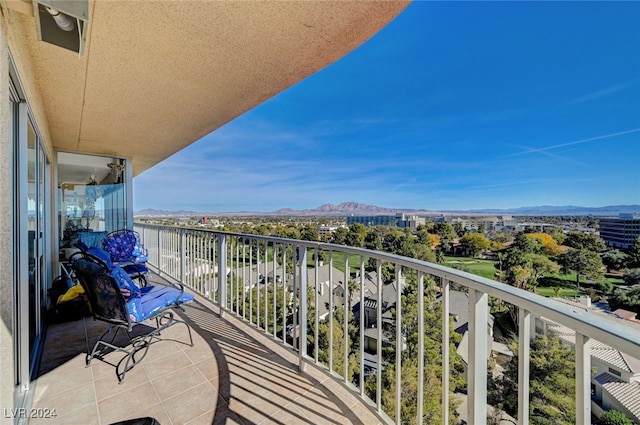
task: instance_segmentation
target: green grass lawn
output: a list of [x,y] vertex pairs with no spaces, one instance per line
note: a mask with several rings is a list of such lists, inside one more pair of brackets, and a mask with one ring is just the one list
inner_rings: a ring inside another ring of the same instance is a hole
[[[556,287],[543,287],[539,286],[535,288],[535,293],[547,297],[556,297]],[[563,297],[572,297],[577,296],[581,294],[581,292],[578,292],[576,288],[571,288],[561,287],[558,296]]]
[[495,274],[497,270],[494,265],[495,261],[489,260],[477,259],[465,257],[461,257],[445,256],[445,265],[451,267],[458,265],[464,266],[464,270],[483,277],[491,279],[495,279]]
[[[333,267],[343,272],[345,268],[345,253],[341,252],[333,252]],[[349,266],[352,270],[355,269],[359,269],[360,265],[360,255],[348,254],[348,262]],[[326,253],[327,257],[325,264],[328,264],[328,253]]]

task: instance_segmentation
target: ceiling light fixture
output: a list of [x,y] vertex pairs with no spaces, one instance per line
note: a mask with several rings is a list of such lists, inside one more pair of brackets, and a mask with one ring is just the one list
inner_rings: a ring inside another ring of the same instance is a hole
[[58,27],[64,31],[72,31],[74,28],[74,24],[72,20],[67,16],[56,10],[46,6],[46,10],[50,13]]

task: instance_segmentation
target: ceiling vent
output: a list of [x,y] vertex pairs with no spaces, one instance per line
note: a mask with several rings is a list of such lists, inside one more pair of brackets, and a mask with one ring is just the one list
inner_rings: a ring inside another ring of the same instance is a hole
[[88,22],[89,8],[88,0],[33,0],[34,14],[37,29],[38,39],[75,52],[79,54],[83,54]]

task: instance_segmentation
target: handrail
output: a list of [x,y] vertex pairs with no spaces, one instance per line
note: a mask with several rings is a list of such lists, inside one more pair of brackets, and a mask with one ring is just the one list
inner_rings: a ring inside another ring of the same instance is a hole
[[[214,298],[224,309],[245,319],[245,300],[239,305],[239,279],[242,274],[246,292],[245,270],[240,271],[240,260],[245,265],[247,243],[257,243],[255,255],[249,244],[249,262],[257,264],[255,279],[249,270],[249,322],[253,321],[251,310],[257,304],[258,314],[256,324],[269,332],[267,276],[271,267],[275,289],[277,263],[275,252],[281,248],[282,271],[286,266],[286,247],[291,247],[295,266],[290,277],[294,301],[292,305],[294,327],[300,327],[299,332],[293,329],[291,333],[300,335],[302,342],[313,337],[315,353],[313,357],[299,349],[300,367],[304,368],[304,362],[318,363],[318,343],[317,338],[318,309],[315,305],[315,334],[309,334],[307,327],[307,286],[315,289],[318,296],[317,257],[315,277],[307,274],[307,253],[330,252],[329,267],[333,270],[333,253],[343,253],[345,260],[345,270],[339,278],[330,277],[331,281],[343,279],[343,301],[345,307],[349,298],[351,271],[360,272],[360,298],[364,301],[364,260],[371,259],[377,263],[378,288],[382,288],[380,263],[388,263],[395,266],[395,282],[401,282],[406,269],[415,272],[422,286],[425,275],[440,278],[443,298],[447,303],[450,283],[461,285],[469,289],[470,344],[468,423],[486,423],[486,347],[486,336],[487,296],[495,297],[521,309],[520,335],[533,335],[526,326],[535,326],[535,320],[529,321],[529,314],[561,324],[576,332],[576,353],[587,357],[586,362],[576,360],[577,402],[576,423],[582,423],[590,418],[589,340],[594,339],[609,345],[622,352],[640,357],[640,332],[632,327],[579,307],[573,306],[485,278],[437,264],[368,249],[326,243],[185,227],[141,224],[135,224],[150,255],[149,262],[166,274],[174,266],[168,258],[179,257],[180,275],[174,277],[184,282],[198,273],[193,265],[189,276],[187,262],[215,264],[215,282],[206,282],[208,290],[192,285],[192,289]],[[528,374],[529,360],[527,355],[520,367],[520,382],[523,386],[523,400],[528,398]],[[379,395],[376,402],[365,397],[361,376],[359,393],[388,423],[393,420],[383,411]],[[346,380],[347,362],[347,343],[345,338],[344,370],[333,370],[330,349],[328,370],[332,374],[342,376],[347,387],[354,385]],[[281,335],[276,336],[276,294],[273,290],[273,335],[287,344],[284,328]],[[443,310],[443,339],[448,342],[448,305]],[[378,349],[382,336],[382,320],[377,314]],[[347,262],[348,254],[360,258],[359,266],[352,266]],[[443,368],[448,378],[448,352],[443,349]],[[448,405],[448,385],[443,385],[443,407]],[[259,275],[261,266],[265,272],[264,290],[260,289]],[[401,321],[402,313],[398,304],[394,321]],[[270,267],[267,255],[270,245],[273,256]],[[394,414],[395,422],[400,423],[399,406]],[[364,371],[364,358],[360,354],[360,372]],[[332,333],[333,314],[329,314],[329,328]],[[228,280],[228,273],[219,273],[230,268],[233,277]],[[528,424],[528,418],[519,418],[519,424]],[[197,238],[217,241],[208,245]],[[252,299],[254,284],[257,288],[256,301]],[[162,254],[167,262],[166,270],[161,263]],[[176,233],[180,235],[176,240],[167,235]],[[335,297],[329,297],[329,306],[333,312],[332,302]],[[396,341],[402,339],[396,327]],[[528,347],[521,347],[521,353],[528,353]],[[446,411],[441,423],[448,423]],[[264,252],[259,252],[261,243],[265,246]],[[283,300],[286,285],[283,280]],[[401,360],[396,350],[396,362]],[[376,373],[380,374],[379,359]],[[419,323],[425,320],[420,313]],[[528,405],[521,401],[526,412]],[[365,341],[361,335],[361,348]],[[189,252],[199,252],[190,257]],[[398,301],[401,291],[396,291]],[[172,247],[163,248],[163,243]],[[235,291],[229,295],[227,289]],[[345,333],[348,328],[344,320]],[[293,347],[297,349],[294,337]],[[283,312],[283,324],[286,316]]]

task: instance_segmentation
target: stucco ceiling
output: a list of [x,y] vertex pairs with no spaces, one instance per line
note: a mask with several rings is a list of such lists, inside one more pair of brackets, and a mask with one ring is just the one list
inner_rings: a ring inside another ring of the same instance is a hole
[[92,1],[85,54],[81,56],[53,45],[37,41],[32,17],[21,17],[24,31],[32,31],[27,40],[53,146],[59,150],[106,154],[112,156],[132,157],[136,175],[316,71],[337,60],[368,39],[406,7],[407,2],[243,1]]

